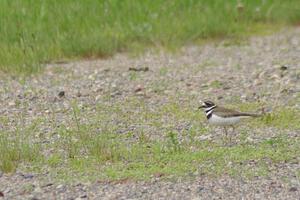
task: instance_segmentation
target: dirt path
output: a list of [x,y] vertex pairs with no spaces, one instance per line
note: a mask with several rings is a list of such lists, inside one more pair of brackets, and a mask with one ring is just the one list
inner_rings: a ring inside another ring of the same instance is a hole
[[[200,99],[211,99],[224,104],[234,105],[235,102],[264,102],[268,111],[272,111],[277,107],[288,107],[295,110],[300,111],[300,29],[285,30],[270,36],[256,37],[238,45],[230,44],[230,40],[201,47],[186,47],[180,53],[170,54],[149,54],[136,58],[124,55],[118,55],[113,58],[105,60],[85,61],[66,64],[49,65],[43,74],[32,77],[24,81],[19,81],[14,78],[1,75],[0,86],[0,114],[2,118],[0,126],[1,130],[14,130],[15,125],[30,124],[39,117],[48,116],[50,121],[52,111],[55,110],[55,124],[65,124],[73,119],[65,114],[70,107],[70,100],[76,99],[80,105],[92,106],[99,102],[110,104],[119,103],[128,97],[135,96],[146,99],[149,106],[155,107],[173,99],[196,109]],[[0,172],[0,190],[3,194],[5,199],[183,199],[300,199],[300,158],[296,157],[293,162],[281,163],[275,166],[271,175],[263,176],[256,176],[251,179],[233,177],[226,174],[217,177],[213,177],[203,174],[190,177],[165,179],[156,176],[149,181],[142,181],[124,180],[115,182],[99,181],[80,181],[72,183],[59,183],[54,181],[52,172],[42,168],[40,173],[32,173],[24,172],[25,165],[13,174],[4,174]],[[48,143],[55,142],[57,138],[52,130],[53,124],[46,120],[39,128],[37,142]],[[253,142],[260,141],[274,136],[281,130],[273,127],[258,128],[256,132],[249,135]],[[145,129],[146,134],[153,140],[161,138],[162,132],[160,128],[135,126],[133,130]],[[299,140],[300,133],[298,128],[291,129],[281,131],[295,140]],[[187,122],[179,122],[173,126],[178,128],[185,126]],[[125,131],[129,128],[119,123],[119,131]],[[214,140],[218,135],[207,134]],[[50,152],[44,152],[46,156]]]

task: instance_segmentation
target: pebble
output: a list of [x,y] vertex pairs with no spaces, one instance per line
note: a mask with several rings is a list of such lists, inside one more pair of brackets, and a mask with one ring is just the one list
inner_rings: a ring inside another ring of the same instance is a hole
[[61,184],[57,186],[56,189],[60,190],[60,189],[64,188],[64,185]]
[[145,89],[144,88],[142,85],[137,85],[135,89],[134,90],[135,93],[139,92]]
[[23,174],[21,175],[25,178],[23,179],[31,179],[35,176],[32,174]]
[[283,71],[284,71],[288,69],[288,66],[287,65],[283,65],[279,68]]
[[41,187],[37,186],[36,188],[35,186],[34,192],[37,193],[42,193],[43,191]]
[[58,93],[58,97],[61,98],[65,96],[65,91],[61,91]]
[[139,71],[137,72],[141,71],[145,72],[149,71],[149,67],[131,67],[130,66],[129,71]]
[[15,101],[11,101],[7,104],[10,106],[15,106],[16,105]]
[[122,92],[120,91],[116,91],[112,93],[111,92],[111,97],[114,97],[122,95]]
[[212,137],[212,135],[210,134],[206,135],[203,135],[199,136],[199,140],[203,141],[206,140],[210,140]]
[[54,185],[53,183],[48,183],[44,185],[42,186],[44,187],[48,187]]
[[291,192],[295,192],[298,191],[297,187],[292,187],[288,190]]

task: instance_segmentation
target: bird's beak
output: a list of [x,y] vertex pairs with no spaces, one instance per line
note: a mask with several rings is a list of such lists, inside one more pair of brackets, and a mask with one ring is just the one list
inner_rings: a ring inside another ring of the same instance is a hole
[[201,109],[205,107],[206,106],[202,105],[197,108],[200,109]]

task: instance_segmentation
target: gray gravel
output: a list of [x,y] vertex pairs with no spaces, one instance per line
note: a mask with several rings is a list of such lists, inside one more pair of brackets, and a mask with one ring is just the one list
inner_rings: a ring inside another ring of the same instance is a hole
[[[70,108],[70,100],[76,99],[79,104],[92,106],[101,101],[108,104],[116,102],[122,102],[126,97],[137,96],[148,99],[148,104],[153,106],[165,103],[170,95],[185,103],[193,97],[192,101],[187,103],[196,107],[199,99],[210,99],[227,104],[231,104],[237,99],[243,102],[254,102],[258,100],[265,102],[273,102],[266,106],[270,110],[277,106],[288,106],[294,109],[300,109],[299,95],[300,91],[300,28],[296,28],[289,30],[283,30],[270,36],[254,37],[238,45],[228,44],[232,41],[219,42],[199,47],[192,46],[183,48],[178,52],[174,54],[163,52],[150,52],[138,57],[122,54],[117,55],[110,59],[81,61],[70,63],[48,65],[44,73],[21,80],[12,76],[0,75],[0,114],[9,120],[0,124],[1,129],[14,130],[14,125],[23,125],[30,124],[40,116],[50,116],[55,115],[55,122],[45,122],[37,136],[37,142],[55,142],[55,135],[52,130],[53,123],[58,124],[67,123],[72,119],[66,118],[66,113]],[[300,179],[290,171],[300,171],[299,156],[294,163],[283,164],[274,169],[272,175],[265,177],[255,177],[250,180],[243,178],[229,176],[225,174],[220,177],[212,177],[202,174],[195,177],[172,178],[166,179],[158,177],[145,181],[122,180],[113,182],[99,182],[56,183],[49,173],[33,174],[25,173],[19,170],[13,174],[4,174],[0,172],[0,199],[134,199],[300,199]],[[257,130],[256,135],[251,136],[252,140],[259,140],[274,136],[277,130],[271,127]],[[150,127],[148,131],[154,139],[158,139],[162,136],[159,131]],[[285,133],[291,137],[299,138],[299,129]],[[120,130],[129,129],[121,124]],[[134,78],[132,73],[137,73],[138,78]]]

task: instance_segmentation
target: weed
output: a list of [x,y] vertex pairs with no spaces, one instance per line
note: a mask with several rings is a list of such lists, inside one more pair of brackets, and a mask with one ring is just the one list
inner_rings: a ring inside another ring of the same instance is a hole
[[6,173],[15,171],[20,163],[25,162],[32,162],[40,158],[41,157],[40,152],[40,147],[38,144],[34,144],[27,138],[23,136],[24,132],[17,130],[14,135],[14,137],[9,137],[9,133],[2,131],[0,133],[0,170]]
[[174,132],[170,131],[167,135],[168,141],[169,139],[168,146],[168,150],[171,152],[175,152],[175,153],[181,150],[180,143],[178,137],[178,135]]
[[217,80],[215,80],[211,82],[210,85],[211,87],[216,88],[221,88],[223,84],[221,84],[223,83]]
[[131,71],[129,75],[129,79],[132,81],[133,81],[137,80],[138,76],[137,72],[133,71]]
[[167,75],[168,71],[168,68],[166,67],[162,67],[161,69],[160,67],[159,73],[162,77],[163,76]]

